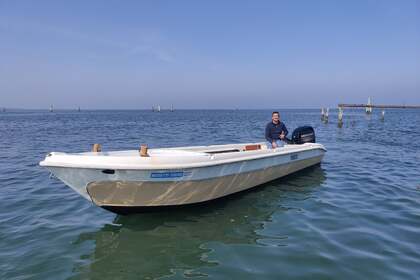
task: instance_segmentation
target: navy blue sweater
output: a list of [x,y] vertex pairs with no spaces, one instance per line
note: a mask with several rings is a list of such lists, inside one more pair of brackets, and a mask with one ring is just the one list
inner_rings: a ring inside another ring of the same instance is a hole
[[265,137],[267,141],[272,142],[280,139],[279,137],[282,132],[284,132],[284,135],[287,136],[288,132],[288,131],[284,123],[280,122],[277,124],[272,123],[274,122],[269,122],[266,127],[265,132]]

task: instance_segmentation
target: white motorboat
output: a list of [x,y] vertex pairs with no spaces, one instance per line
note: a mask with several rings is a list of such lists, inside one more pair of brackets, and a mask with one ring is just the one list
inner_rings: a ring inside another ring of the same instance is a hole
[[97,205],[116,213],[123,213],[154,209],[161,206],[177,206],[204,202],[219,198],[251,188],[292,173],[310,166],[320,163],[326,151],[323,145],[316,143],[290,144],[274,149],[269,149],[265,143],[238,144],[149,149],[146,156],[140,154],[138,150],[99,152],[69,153],[53,152],[47,155],[40,165],[46,167],[52,174],[85,198],[92,201]]

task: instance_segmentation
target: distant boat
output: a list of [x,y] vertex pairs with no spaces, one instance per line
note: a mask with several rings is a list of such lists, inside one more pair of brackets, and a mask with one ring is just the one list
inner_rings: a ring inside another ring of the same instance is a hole
[[51,105],[49,111],[52,112],[54,111],[53,106],[54,105]]
[[157,112],[161,112],[161,108],[159,104],[157,107]]
[[170,111],[173,112],[174,112],[174,108],[172,104],[171,107]]

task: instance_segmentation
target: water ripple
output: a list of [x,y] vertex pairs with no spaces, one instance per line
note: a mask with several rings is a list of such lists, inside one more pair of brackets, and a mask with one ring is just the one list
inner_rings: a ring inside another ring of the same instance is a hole
[[37,111],[9,112],[0,115],[0,279],[177,279],[181,278],[246,279],[315,279],[416,279],[420,273],[420,248],[418,244],[420,223],[420,134],[420,116],[417,111],[388,111],[384,123],[375,115],[367,116],[359,111],[347,110],[343,127],[339,128],[333,117],[327,125],[320,122],[318,110],[283,110],[282,115],[290,130],[304,124],[316,127],[317,139],[327,147],[328,153],[321,165],[269,183],[258,188],[206,206],[167,212],[141,214],[127,217],[117,216],[96,207],[67,188],[62,183],[48,177],[48,172],[38,166],[38,162],[50,151],[81,151],[90,149],[92,143],[102,143],[104,149],[137,149],[142,142],[154,147],[197,145],[233,142],[250,142],[262,139],[264,127],[270,115],[269,111],[182,111],[164,112],[160,114],[143,111],[88,111],[77,113],[68,111],[49,113]]

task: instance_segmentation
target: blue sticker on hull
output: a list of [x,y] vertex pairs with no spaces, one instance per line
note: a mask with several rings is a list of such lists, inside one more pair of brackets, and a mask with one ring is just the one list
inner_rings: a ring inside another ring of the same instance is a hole
[[184,176],[184,172],[182,171],[179,171],[175,172],[152,172],[150,176],[152,178],[179,178]]

